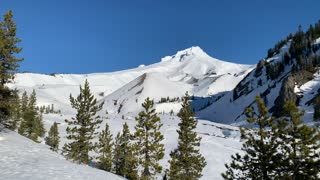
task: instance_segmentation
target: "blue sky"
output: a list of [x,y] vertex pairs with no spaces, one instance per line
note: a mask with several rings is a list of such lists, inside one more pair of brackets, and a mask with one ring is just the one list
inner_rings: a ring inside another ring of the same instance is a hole
[[276,42],[285,37],[290,33],[296,31],[299,24],[305,29],[320,19],[320,1],[311,0],[184,0],[60,0],[0,0],[0,14],[2,15],[11,8],[14,12],[14,17],[18,27],[18,35],[22,40],[21,46],[24,48],[21,54],[25,59],[21,66],[20,70],[42,73],[81,73],[106,72],[134,68],[141,64],[151,64],[159,61],[162,57],[173,54],[177,51],[193,46],[199,46],[210,55],[219,59],[238,63],[253,64],[266,55],[267,49],[274,46]]

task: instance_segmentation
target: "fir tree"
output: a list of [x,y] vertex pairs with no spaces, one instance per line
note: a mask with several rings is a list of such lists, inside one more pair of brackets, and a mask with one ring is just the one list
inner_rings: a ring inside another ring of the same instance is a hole
[[45,134],[45,130],[43,122],[43,117],[41,113],[37,112],[37,113],[36,117],[34,121],[35,125],[34,124],[35,128],[35,132],[38,138],[39,137],[43,137]]
[[16,130],[18,126],[21,119],[20,106],[20,99],[18,94],[18,90],[13,90],[12,93],[12,97],[10,98],[9,105],[9,114],[5,120],[4,118],[4,125],[8,128],[14,131],[15,130]]
[[60,140],[58,128],[58,125],[55,121],[54,123],[50,128],[49,132],[48,133],[48,137],[46,139],[46,144],[50,146],[50,149],[54,151],[58,151],[59,147]]
[[139,159],[139,163],[142,167],[142,171],[140,179],[152,179],[156,173],[160,173],[162,171],[162,167],[160,166],[159,162],[164,156],[164,146],[161,142],[164,138],[160,131],[162,124],[153,107],[153,102],[148,97],[142,105],[143,109],[136,118],[137,123],[135,127],[135,134],[134,134],[136,142],[135,147],[138,151]]
[[179,130],[177,130],[178,135],[178,146],[176,150],[171,153],[170,167],[169,172],[168,170],[167,178],[171,180],[181,180],[179,179],[190,180],[199,179],[202,175],[202,171],[206,164],[205,158],[200,154],[199,149],[201,138],[197,137],[197,133],[194,131],[197,125],[197,121],[194,117],[194,111],[193,113],[189,100],[189,96],[187,92],[184,98],[183,96],[182,107],[177,116],[180,117],[181,121],[179,124]]
[[22,95],[20,104],[21,108],[21,113],[24,114],[22,113],[26,112],[28,105],[28,96],[26,91],[24,91]]
[[299,112],[298,107],[294,103],[289,101],[285,104],[284,109],[286,117],[284,121],[287,125],[283,132],[284,132],[281,137],[282,143],[281,151],[285,158],[284,159],[281,165],[281,169],[285,177],[295,180],[300,179],[318,179],[320,176],[320,166],[319,153],[320,147],[319,142],[320,138],[320,134],[318,130],[309,126],[305,125],[301,119],[305,111]]
[[27,95],[24,95],[23,94],[23,98],[25,98],[24,96],[26,96],[26,100],[27,101],[22,103],[26,103],[26,107],[21,107],[22,113],[21,117],[22,117],[21,123],[18,131],[20,134],[25,136],[33,140],[33,141],[37,141],[38,137],[42,137],[45,133],[45,131],[42,119],[42,115],[37,111],[36,102],[36,94],[34,89],[29,98],[28,97]]
[[99,155],[97,164],[100,169],[111,172],[112,168],[112,147],[113,149],[112,135],[110,132],[108,124],[105,125],[105,130],[102,131],[99,135],[99,141],[97,145],[97,151]]
[[246,109],[247,122],[258,127],[253,129],[241,128],[241,139],[245,141],[243,145],[242,150],[246,153],[242,156],[239,154],[233,155],[231,164],[226,165],[227,171],[224,173],[222,175],[224,179],[259,179],[265,180],[272,179],[279,176],[280,171],[278,167],[281,160],[281,154],[277,151],[280,145],[278,138],[281,133],[283,129],[281,123],[277,126],[275,126],[275,120],[273,117],[269,117],[267,108],[259,96],[257,96],[255,101],[257,105],[258,111],[257,115],[252,106]]
[[128,125],[126,123],[123,125],[122,134],[118,133],[115,139],[113,154],[115,156],[113,157],[114,173],[115,173],[124,177],[130,180],[136,180],[138,179],[137,168],[137,158],[133,148],[133,144],[131,143],[132,137],[131,133],[130,133]]
[[[4,120],[12,120],[10,116],[12,115],[11,111],[13,110],[11,105],[12,99],[16,98],[15,97],[14,92],[4,85],[9,82],[14,78],[14,74],[18,71],[19,63],[24,59],[21,58],[17,58],[14,56],[22,50],[17,45],[20,41],[16,36],[16,32],[17,28],[13,20],[13,14],[11,10],[5,14],[2,22],[0,22],[0,123],[3,123]],[[15,129],[16,124],[11,124],[16,122],[11,122],[9,126],[10,129]]]
[[63,151],[67,158],[79,163],[89,164],[88,163],[93,158],[89,157],[89,152],[95,149],[95,145],[91,141],[98,133],[94,131],[99,127],[99,125],[102,121],[101,117],[96,113],[101,110],[103,106],[103,103],[99,104],[92,94],[90,90],[88,81],[86,79],[85,84],[83,89],[80,85],[80,93],[76,99],[70,95],[70,100],[72,108],[76,109],[77,111],[76,117],[69,120],[64,121],[69,124],[66,130],[68,135],[65,137],[72,142],[67,144],[63,147]]
[[13,13],[10,9],[4,16],[4,20],[0,23],[0,85],[3,86],[14,78],[14,75],[17,71],[19,67],[18,63],[22,61],[24,59],[15,57],[15,55],[21,52],[22,48],[18,47],[17,45],[20,41],[21,40],[16,37],[16,32],[17,28],[16,25],[13,20]]

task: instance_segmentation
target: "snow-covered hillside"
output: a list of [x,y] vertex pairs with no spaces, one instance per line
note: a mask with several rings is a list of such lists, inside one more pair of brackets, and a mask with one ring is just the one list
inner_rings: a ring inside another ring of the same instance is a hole
[[[137,68],[128,70],[110,73],[101,73],[80,75],[72,74],[56,74],[48,75],[29,73],[22,73],[17,75],[13,84],[8,84],[12,88],[17,88],[21,92],[25,90],[29,93],[34,89],[37,94],[38,106],[54,104],[55,110],[61,110],[61,114],[44,114],[44,123],[47,131],[54,122],[57,122],[61,138],[60,149],[67,140],[65,139],[67,125],[64,120],[70,118],[75,115],[75,111],[71,108],[69,100],[69,95],[77,96],[79,92],[79,85],[83,85],[86,78],[90,84],[90,88],[99,101],[105,101],[104,109],[99,114],[109,117],[104,119],[99,131],[103,130],[105,123],[109,123],[111,131],[114,136],[122,129],[122,126],[126,121],[133,133],[135,122],[134,117],[141,108],[141,103],[148,97],[154,99],[156,108],[163,124],[161,130],[165,138],[164,142],[166,151],[164,159],[160,162],[164,169],[168,168],[169,153],[177,147],[177,133],[179,118],[169,115],[169,111],[177,112],[180,108],[180,100],[187,90],[193,96],[195,109],[198,110],[226,95],[252,70],[253,66],[235,64],[218,60],[209,56],[198,47],[193,47],[185,50],[180,51],[175,55],[165,57],[158,63],[147,66],[141,66]],[[202,179],[221,179],[220,175],[225,169],[224,164],[229,162],[231,155],[240,151],[241,146],[239,128],[220,124],[200,119],[196,131],[202,138],[200,150],[206,159],[207,165],[204,170]],[[14,138],[19,139],[18,135],[9,133],[7,139]],[[43,148],[47,149],[46,145],[36,145]],[[158,176],[160,180],[163,174]],[[108,115],[104,112],[108,110]]]
[[[259,71],[261,72],[257,74],[257,67],[247,74],[233,90],[228,92],[221,98],[203,110],[196,113],[199,117],[216,122],[238,125],[246,124],[244,112],[247,107],[253,105],[256,96],[259,95],[263,98],[269,109],[275,108],[276,100],[280,95],[280,92],[284,82],[292,73],[293,66],[297,64],[296,59],[287,59],[289,63],[285,65],[285,56],[289,51],[291,43],[291,39],[279,49],[279,52],[270,57],[263,60],[264,64]],[[305,121],[312,121],[313,109],[312,99],[319,95],[319,86],[320,88],[319,77],[320,69],[315,67],[315,75],[308,71],[296,73],[295,76],[307,76],[303,78],[299,77],[293,82],[295,94],[301,98],[298,104],[300,108],[306,110],[304,118]],[[279,65],[280,63],[284,64],[283,69],[276,78],[273,79],[267,76],[267,64],[270,67]],[[315,52],[311,52],[308,56],[320,55],[320,49]],[[320,46],[320,38],[313,42],[315,46]],[[289,100],[296,101],[295,99],[287,99]],[[293,91],[293,89],[289,89],[288,91]],[[303,73],[309,74],[305,75]]]
[[[220,124],[204,120],[199,120],[196,131],[201,138],[200,152],[205,157],[207,164],[203,171],[203,176],[201,179],[205,180],[218,179],[222,179],[220,174],[225,170],[224,164],[229,162],[231,159],[231,155],[237,152],[241,152],[241,148],[242,144],[240,140],[240,133],[238,127]],[[170,153],[177,147],[177,141],[178,135],[176,131],[178,128],[179,118],[175,116],[171,116],[167,114],[160,114],[159,116],[163,125],[160,132],[164,135],[165,153],[165,157],[160,162],[160,163],[164,169],[169,168]],[[129,127],[131,132],[134,132],[134,127],[136,123],[133,116],[125,116],[125,120],[117,114],[109,114],[108,119],[104,119],[98,131],[102,131],[104,129],[106,122],[110,126],[110,130],[114,138],[118,132],[122,130],[122,125],[126,122]],[[47,131],[54,122],[57,122],[61,138],[60,149],[66,141],[66,130],[67,124],[63,121],[71,116],[69,116],[54,114],[44,114],[44,121]],[[163,175],[163,173],[158,176],[160,180]],[[93,152],[92,156],[96,156]]]
[[38,144],[14,132],[5,129],[1,129],[0,134],[0,179],[7,180],[76,180],[92,180],[90,179],[98,180],[113,179],[111,180],[124,179],[116,175],[84,165],[80,165],[72,163],[66,160],[60,155],[51,151],[48,147],[42,144]]
[[[1,179],[19,180],[26,179],[40,180],[45,179],[51,180],[78,179],[93,179],[97,180],[104,179],[121,179],[117,176],[88,166],[75,164],[65,160],[63,156],[53,152],[44,143],[38,144],[14,132],[5,129],[0,132],[0,169]],[[205,157],[207,164],[203,171],[203,180],[222,179],[220,175],[225,169],[224,164],[229,162],[232,154],[239,152],[242,144],[239,137],[240,133],[238,128],[232,126],[219,124],[203,120],[199,120],[196,131],[200,137],[202,137],[200,148],[201,153]],[[177,147],[177,141],[178,135],[176,131],[178,127],[179,120],[176,116],[160,115],[161,121],[164,124],[160,131],[164,134],[165,156],[160,162],[164,169],[169,167],[168,161],[170,158],[169,154]],[[111,132],[115,138],[116,133],[122,130],[122,125],[126,122],[133,133],[135,122],[129,116],[127,120],[123,120],[117,115],[115,116],[109,116],[108,120],[105,119],[101,125],[99,131],[103,130],[105,123],[109,123]],[[55,114],[44,114],[44,121],[47,131],[54,121],[60,123],[58,126],[61,138],[60,149],[66,141],[65,134],[66,125],[63,120],[67,116],[62,116]],[[162,179],[163,173],[158,176],[158,179]]]
[[[137,68],[128,70],[110,73],[102,73],[78,75],[74,74],[56,74],[48,75],[28,73],[17,74],[14,83],[8,86],[30,92],[35,88],[38,98],[39,105],[53,104],[65,113],[70,112],[69,99],[70,94],[75,95],[79,93],[79,85],[83,84],[86,78],[89,81],[91,89],[97,98],[105,101],[105,108],[111,113],[118,113],[122,114],[133,113],[139,111],[140,105],[146,97],[153,98],[155,102],[159,102],[163,98],[181,98],[186,92],[197,97],[205,97],[217,95],[222,96],[227,92],[232,90],[252,68],[250,66],[231,63],[218,60],[209,56],[198,47],[193,47],[178,52],[174,55],[165,57],[158,63],[147,66],[141,66]],[[180,107],[176,101],[169,103],[156,105],[159,112],[168,112],[172,110],[177,111]],[[207,104],[207,100],[198,103],[199,109]]]

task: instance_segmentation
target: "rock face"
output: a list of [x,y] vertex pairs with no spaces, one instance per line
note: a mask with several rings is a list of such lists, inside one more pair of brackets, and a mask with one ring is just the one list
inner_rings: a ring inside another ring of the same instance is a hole
[[280,116],[284,114],[282,112],[284,104],[289,101],[295,102],[297,106],[298,104],[299,106],[299,101],[300,97],[296,94],[295,90],[294,90],[296,86],[300,86],[305,83],[313,79],[313,73],[303,70],[299,71],[290,75],[283,81],[282,86],[280,90],[279,95],[275,101],[275,105],[271,111],[273,112],[275,116]]
[[289,101],[297,102],[297,96],[294,91],[295,85],[295,76],[291,75],[290,75],[283,81],[282,86],[280,90],[279,96],[277,97],[275,101],[275,106],[270,110],[273,111],[273,115],[277,116],[281,116],[282,114],[284,104]]

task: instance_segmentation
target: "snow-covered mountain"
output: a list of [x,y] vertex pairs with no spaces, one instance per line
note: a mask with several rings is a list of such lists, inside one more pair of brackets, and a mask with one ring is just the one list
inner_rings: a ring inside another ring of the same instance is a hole
[[[304,116],[304,120],[307,122],[313,121],[313,115],[314,111],[313,106],[313,100],[319,96],[320,89],[319,91],[320,84],[319,77],[320,70],[316,64],[320,54],[320,37],[311,43],[309,50],[305,47],[303,54],[304,59],[302,61],[304,67],[296,68],[301,65],[296,58],[290,57],[290,52],[289,52],[292,41],[292,39],[287,39],[282,46],[279,46],[278,52],[260,61],[254,69],[247,74],[232,91],[230,91],[217,101],[206,108],[196,113],[199,117],[216,122],[238,125],[242,125],[246,123],[244,112],[246,107],[254,105],[255,96],[259,95],[263,98],[271,113],[278,113],[283,102],[290,101],[296,102],[300,109],[307,110]],[[306,64],[311,64],[308,70]]]
[[[39,106],[54,104],[56,110],[61,110],[61,114],[43,114],[45,127],[48,131],[51,125],[55,122],[59,123],[59,130],[61,138],[60,147],[67,141],[65,137],[67,124],[63,121],[75,115],[75,111],[71,107],[69,101],[69,95],[77,96],[79,92],[79,85],[83,85],[86,79],[89,81],[91,90],[98,99],[105,102],[104,108],[101,114],[106,116],[105,111],[108,111],[107,119],[104,120],[99,130],[100,132],[104,127],[105,123],[109,124],[111,132],[115,136],[117,132],[121,131],[123,123],[126,122],[133,132],[135,123],[134,116],[141,108],[141,104],[147,96],[154,99],[157,110],[163,124],[161,131],[164,135],[165,153],[164,159],[160,162],[164,169],[168,168],[169,153],[177,147],[177,133],[179,118],[169,115],[170,110],[177,112],[180,108],[180,103],[179,101],[186,91],[193,96],[195,109],[201,109],[212,103],[222,97],[234,88],[251,70],[254,66],[243,65],[226,62],[218,60],[209,56],[198,47],[194,47],[178,52],[174,55],[165,57],[158,63],[147,66],[141,66],[137,68],[128,70],[110,73],[100,73],[79,75],[73,74],[55,74],[49,75],[29,73],[21,73],[17,75],[13,84],[8,84],[12,88],[18,88],[22,93],[25,89],[29,94],[34,89],[37,94],[37,101]],[[231,155],[240,151],[241,146],[239,129],[237,127],[215,123],[210,121],[200,120],[196,131],[202,138],[200,150],[206,159],[207,165],[204,170],[202,179],[221,179],[220,175],[225,169],[224,164],[229,162]],[[32,161],[42,161],[34,157],[33,152],[27,151],[32,154],[26,153],[22,155],[30,157]],[[22,143],[17,134],[13,135],[9,133],[8,138],[18,139],[18,143]],[[36,150],[38,147],[47,145],[36,145]],[[40,155],[47,156],[46,153]]]
[[[159,113],[163,126],[161,130],[165,138],[164,142],[166,151],[164,159],[160,163],[164,168],[168,168],[169,153],[177,146],[177,131],[179,120],[176,116],[169,115],[171,111],[175,113],[180,109],[180,98],[188,91],[192,99],[192,104],[199,122],[196,131],[202,138],[200,150],[208,162],[204,170],[202,179],[221,179],[220,175],[225,169],[224,164],[230,161],[230,156],[236,152],[241,152],[240,134],[238,128],[231,125],[243,125],[245,121],[244,111],[246,107],[253,105],[255,96],[260,95],[264,100],[269,108],[276,112],[278,102],[289,100],[295,100],[302,108],[308,110],[304,118],[308,121],[312,120],[313,109],[312,100],[319,95],[320,81],[319,69],[315,69],[311,72],[297,71],[293,72],[297,63],[296,59],[287,57],[292,41],[288,38],[270,57],[263,59],[256,66],[244,65],[225,62],[211,57],[198,47],[194,47],[178,52],[174,55],[162,58],[159,63],[127,70],[109,73],[81,74],[56,74],[48,75],[29,73],[18,73],[14,83],[8,85],[12,88],[17,88],[21,92],[25,90],[30,93],[33,89],[37,92],[38,106],[54,104],[55,108],[61,110],[62,114],[44,114],[44,121],[47,131],[54,121],[59,123],[59,131],[62,138],[60,147],[66,142],[65,135],[66,124],[64,120],[74,116],[75,112],[71,107],[69,101],[69,95],[77,96],[79,92],[79,85],[83,85],[85,80],[89,81],[91,90],[100,102],[104,102],[104,108],[101,114],[105,115],[108,110],[108,118],[104,120],[99,130],[103,130],[105,122],[109,124],[111,131],[114,135],[121,130],[123,123],[127,122],[132,131],[135,124],[134,116],[141,110],[141,103],[148,97],[154,100],[156,109]],[[310,56],[320,54],[320,50],[315,48],[315,52],[311,52]],[[320,38],[312,43],[320,48]]]
[[[198,47],[193,47],[177,52],[175,55],[162,58],[159,63],[127,70],[110,73],[102,73],[78,75],[76,74],[56,74],[48,75],[29,73],[16,74],[15,82],[9,87],[30,92],[35,89],[38,96],[39,105],[54,104],[65,113],[71,111],[69,104],[69,94],[76,96],[79,92],[79,85],[83,84],[86,79],[89,81],[91,89],[98,99],[105,102],[105,108],[110,113],[128,114],[139,112],[141,104],[147,96],[155,101],[158,112],[168,112],[172,110],[176,113],[180,107],[179,99],[188,91],[188,93],[198,98],[196,110],[203,108],[216,98],[214,95],[221,97],[227,92],[232,90],[252,68],[252,66],[236,64],[222,61],[211,57]],[[171,102],[166,102],[158,103],[162,98],[169,98]]]

